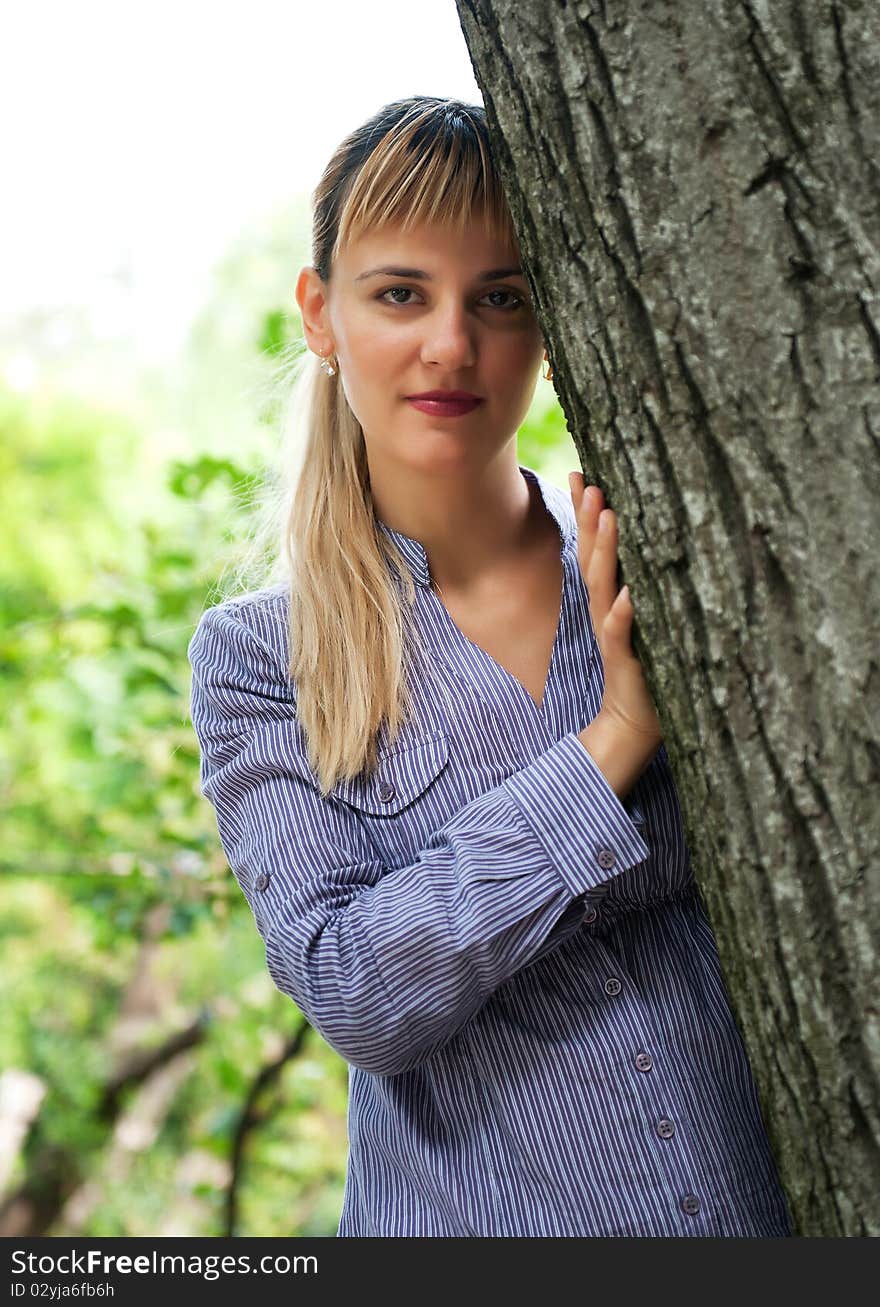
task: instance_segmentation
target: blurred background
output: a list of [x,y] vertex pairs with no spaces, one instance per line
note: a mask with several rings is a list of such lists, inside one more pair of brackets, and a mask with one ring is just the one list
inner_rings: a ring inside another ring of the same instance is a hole
[[[481,102],[453,0],[305,3],[253,0],[246,7],[159,0],[150,3],[57,2],[7,8],[3,22],[4,74],[0,86],[8,190],[0,221],[0,461],[5,501],[0,523],[0,777],[3,817],[0,869],[3,999],[0,1009],[0,1235],[160,1236],[335,1236],[345,1176],[347,1068],[267,977],[262,943],[221,850],[211,807],[199,794],[197,745],[188,717],[188,642],[203,609],[217,600],[251,523],[254,499],[280,438],[272,392],[280,348],[301,335],[293,288],[309,251],[309,195],[339,139],[387,101],[420,92]],[[520,438],[520,459],[565,488],[576,456],[551,384],[541,382]]]

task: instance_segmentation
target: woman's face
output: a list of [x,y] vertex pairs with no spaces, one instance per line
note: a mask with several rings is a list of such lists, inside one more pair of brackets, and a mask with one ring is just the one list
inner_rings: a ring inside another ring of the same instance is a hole
[[[484,226],[475,222],[460,236],[432,223],[405,232],[391,227],[356,238],[341,254],[326,286],[313,269],[303,269],[297,291],[309,345],[321,353],[333,351],[339,360],[339,382],[363,429],[370,459],[436,469],[475,457],[484,464],[515,436],[532,400],[544,346],[516,250],[489,235]],[[417,410],[406,397],[434,390],[465,391],[480,397],[481,403],[464,415],[448,416]]]

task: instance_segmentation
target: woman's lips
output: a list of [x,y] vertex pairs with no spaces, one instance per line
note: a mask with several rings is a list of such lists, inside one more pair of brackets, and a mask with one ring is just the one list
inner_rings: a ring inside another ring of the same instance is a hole
[[464,416],[483,402],[481,398],[465,400],[461,399],[448,400],[407,398],[407,402],[417,409],[432,416],[451,417]]

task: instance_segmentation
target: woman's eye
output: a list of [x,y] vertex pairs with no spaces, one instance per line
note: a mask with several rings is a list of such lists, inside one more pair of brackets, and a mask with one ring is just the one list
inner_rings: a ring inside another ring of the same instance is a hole
[[[495,302],[489,306],[507,311],[511,311],[522,307],[525,302],[523,298],[511,291],[499,289],[485,293],[484,300],[494,296],[506,297],[514,303],[504,304]],[[379,294],[378,298],[383,302],[406,306],[412,303],[412,300],[397,298],[387,299],[388,296],[408,296],[414,293],[411,288],[399,286],[388,288]]]
[[498,289],[488,292],[486,297],[493,296],[507,296],[515,302],[508,305],[495,304],[491,307],[504,308],[512,310],[518,308],[524,304],[524,300],[519,296],[512,292]]
[[[392,287],[381,293],[379,298],[384,301],[386,296],[398,294],[408,295],[413,293],[412,288],[400,287]],[[394,300],[391,303],[405,304],[410,301]]]

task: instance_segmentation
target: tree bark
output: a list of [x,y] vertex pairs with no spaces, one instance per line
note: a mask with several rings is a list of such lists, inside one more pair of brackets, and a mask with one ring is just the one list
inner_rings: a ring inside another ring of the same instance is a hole
[[640,0],[530,0],[457,0],[564,412],[585,471],[619,515],[621,566],[636,603],[634,641],[661,717],[696,875],[707,906],[798,1235],[875,1237],[880,1231],[880,1026],[876,985],[878,943],[880,522],[880,8],[863,0]]

